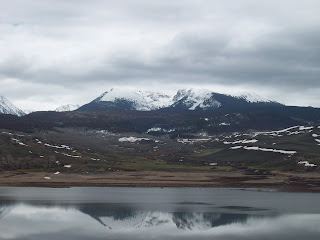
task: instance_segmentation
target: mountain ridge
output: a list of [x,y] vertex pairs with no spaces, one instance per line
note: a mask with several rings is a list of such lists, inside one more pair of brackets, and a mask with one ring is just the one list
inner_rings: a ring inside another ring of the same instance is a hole
[[263,98],[254,93],[242,93],[238,95],[232,95],[216,93],[212,91],[204,89],[182,89],[171,95],[157,92],[136,90],[128,90],[113,88],[110,90],[105,92],[89,103],[82,106],[77,110],[82,111],[101,111],[111,109],[133,110],[144,111],[149,111],[165,109],[196,110],[208,110],[225,109],[229,105],[245,107],[257,107],[258,105],[265,106],[283,105],[278,102]]

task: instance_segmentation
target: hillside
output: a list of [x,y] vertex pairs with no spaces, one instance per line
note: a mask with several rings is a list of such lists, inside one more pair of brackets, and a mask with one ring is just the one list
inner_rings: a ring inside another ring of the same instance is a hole
[[[39,168],[54,171],[80,172],[87,171],[132,170],[136,171],[145,170],[188,171],[209,171],[213,169],[236,169],[291,170],[300,171],[317,170],[320,163],[320,128],[316,126],[309,127],[299,126],[275,131],[261,132],[254,131],[243,133],[239,132],[231,134],[203,135],[184,137],[180,136],[174,139],[164,136],[153,136],[148,134],[126,133],[113,133],[106,130],[90,130],[82,128],[59,128],[52,131],[41,131],[36,133],[28,134],[4,131],[1,132],[1,163],[0,167],[4,170],[26,168]],[[64,165],[72,165],[71,169],[65,169]]]

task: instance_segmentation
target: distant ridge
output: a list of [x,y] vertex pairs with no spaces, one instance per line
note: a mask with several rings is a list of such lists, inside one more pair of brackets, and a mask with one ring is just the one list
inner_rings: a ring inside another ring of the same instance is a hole
[[80,106],[76,104],[69,104],[67,105],[63,105],[55,109],[56,112],[60,112],[73,111],[79,108]]

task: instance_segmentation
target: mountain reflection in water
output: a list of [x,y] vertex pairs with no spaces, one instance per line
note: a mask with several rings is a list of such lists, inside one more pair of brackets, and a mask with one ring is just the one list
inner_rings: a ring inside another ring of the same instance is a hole
[[[102,193],[98,198],[98,202],[92,202],[85,200],[80,197],[72,198],[62,194],[63,201],[58,201],[58,196],[39,199],[26,197],[27,201],[5,189],[2,193],[0,187],[0,239],[25,240],[31,240],[75,239],[79,240],[126,239],[134,240],[147,239],[206,239],[229,240],[278,239],[290,240],[301,239],[316,240],[320,239],[320,209],[311,214],[308,210],[314,209],[309,197],[317,199],[319,195],[294,194],[288,193],[290,197],[295,197],[287,211],[279,211],[280,205],[272,209],[260,203],[256,206],[234,205],[232,200],[228,200],[232,190],[217,191],[228,196],[224,201],[225,205],[220,205],[213,198],[206,201],[198,201],[201,199],[183,199],[176,198],[172,201],[159,200],[158,204],[150,205],[151,200],[139,205],[138,200],[145,199],[144,195],[140,198],[133,197],[124,199],[123,190],[119,190],[119,202],[105,200],[105,204],[101,200]],[[278,201],[277,197],[287,195],[283,194],[270,193],[269,198],[261,201]],[[261,192],[248,193],[257,204]],[[298,211],[294,211],[295,201],[300,202],[302,208]],[[304,212],[302,202],[309,203]],[[146,197],[152,190],[145,189],[140,192],[147,191]],[[112,189],[114,198],[117,191]],[[242,195],[235,192],[237,196]],[[224,198],[219,194],[219,198]]]
[[179,229],[190,230],[199,229],[203,230],[227,224],[246,222],[249,217],[248,214],[213,213],[211,212],[200,213],[190,212],[172,212],[174,213],[155,211],[137,211],[127,208],[113,208],[105,206],[95,207],[97,206],[81,206],[78,210],[90,216],[96,220],[102,225],[112,229],[121,222],[134,227],[151,227],[169,224]]

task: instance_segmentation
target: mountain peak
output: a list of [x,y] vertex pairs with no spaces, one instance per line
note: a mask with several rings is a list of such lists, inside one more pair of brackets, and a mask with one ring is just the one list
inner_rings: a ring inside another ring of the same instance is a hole
[[0,113],[3,114],[10,114],[20,116],[26,115],[25,114],[23,111],[19,109],[15,106],[8,100],[3,96],[0,96]]

